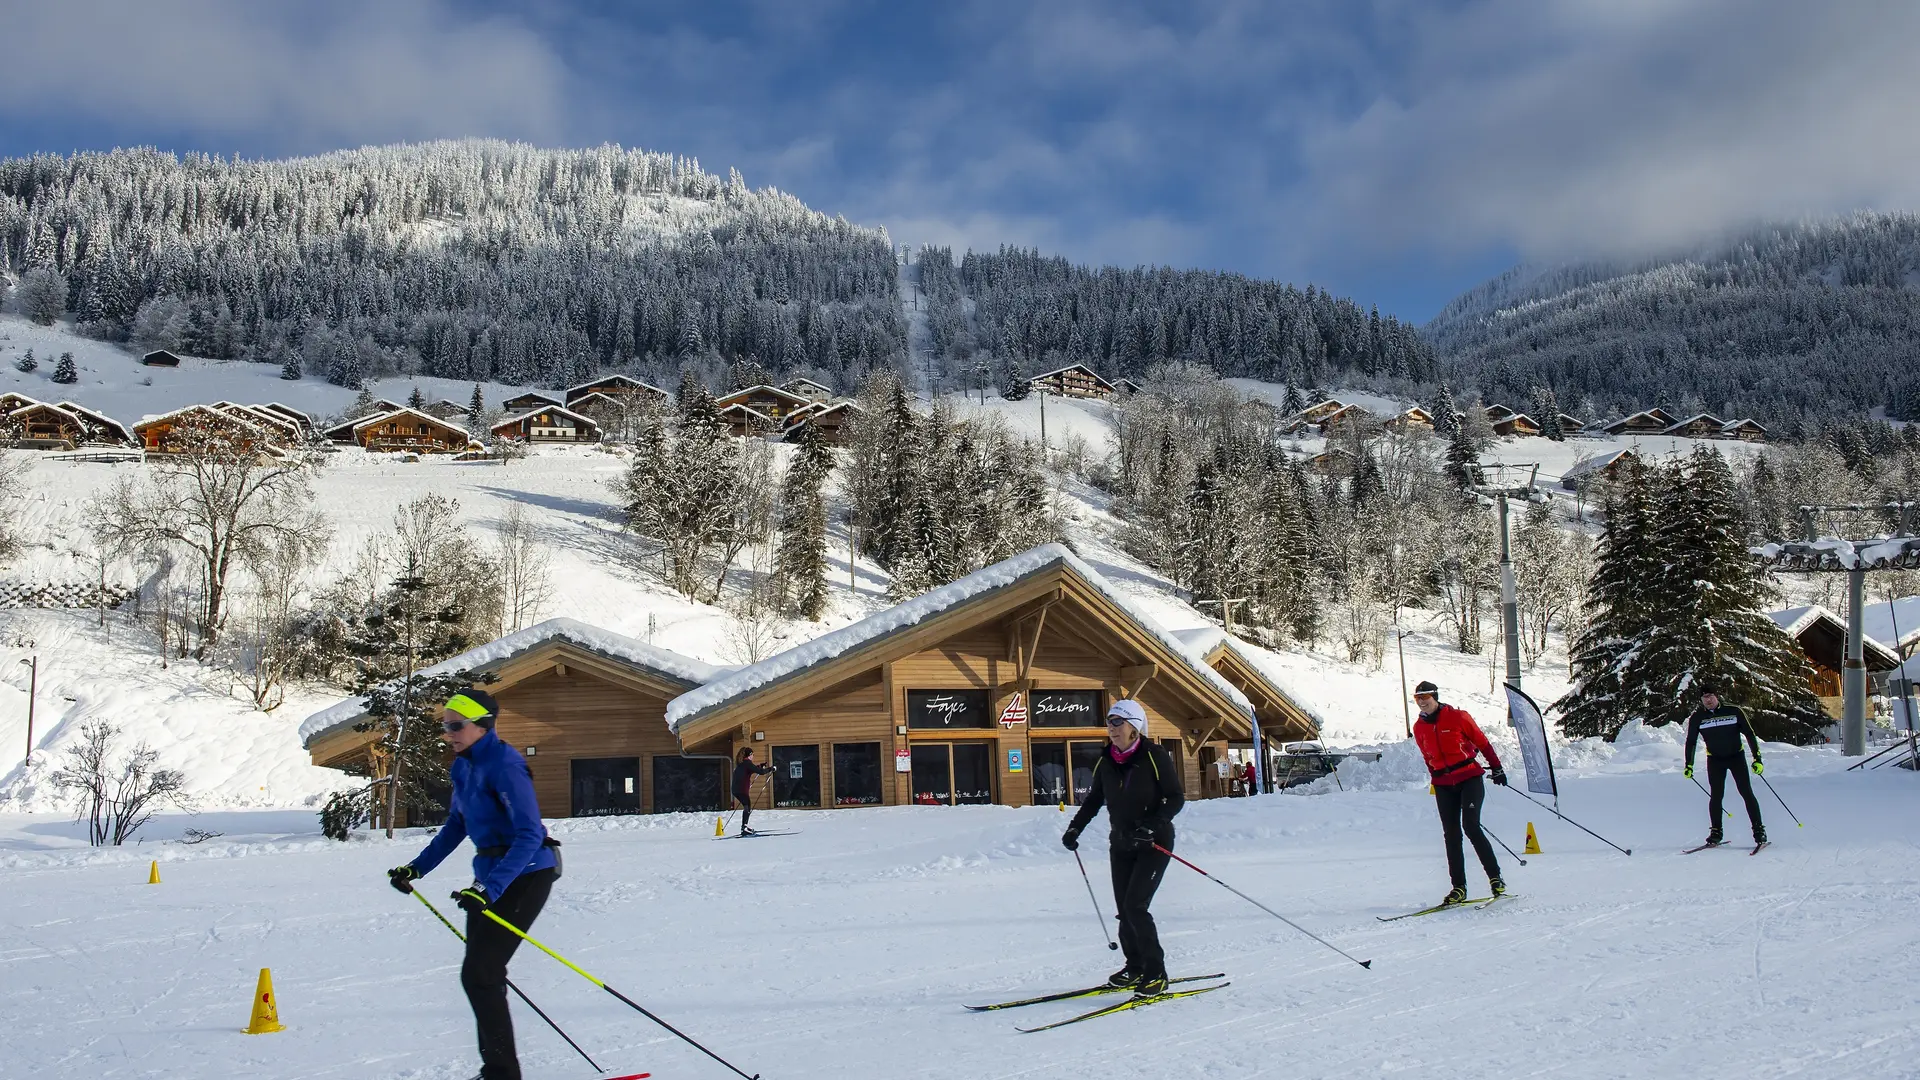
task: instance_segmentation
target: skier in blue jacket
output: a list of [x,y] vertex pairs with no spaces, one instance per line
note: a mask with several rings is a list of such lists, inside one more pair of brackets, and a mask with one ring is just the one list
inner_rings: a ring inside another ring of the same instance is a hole
[[416,859],[388,872],[392,886],[403,893],[412,892],[412,881],[432,871],[468,836],[474,841],[473,883],[452,896],[467,913],[466,950],[460,978],[475,1017],[482,1068],[477,1080],[517,1080],[521,1077],[506,994],[507,965],[522,939],[484,914],[490,910],[523,931],[529,928],[546,902],[560,869],[558,855],[540,817],[528,766],[523,756],[493,732],[499,705],[487,692],[472,687],[452,696],[442,709],[442,739],[456,751],[451,769],[452,795],[446,822]]

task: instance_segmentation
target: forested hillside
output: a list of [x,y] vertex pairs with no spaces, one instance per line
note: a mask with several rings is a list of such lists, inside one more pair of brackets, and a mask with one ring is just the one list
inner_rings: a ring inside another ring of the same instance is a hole
[[754,357],[773,370],[804,370],[848,386],[873,367],[897,367],[905,351],[892,248],[885,234],[812,211],[789,195],[706,174],[690,159],[612,147],[560,152],[498,142],[460,141],[356,150],[280,162],[185,158],[145,149],[0,160],[0,263],[18,280],[19,308],[45,323],[68,311],[92,335],[211,356],[275,362],[352,387],[365,377],[399,372],[561,386],[608,367],[664,377],[684,364]]
[[1767,228],[1692,255],[1634,265],[1591,264],[1548,270],[1520,267],[1456,299],[1426,329],[1455,383],[1476,386],[1491,400],[1526,400],[1532,386],[1552,386],[1560,400],[1600,415],[1666,403],[1685,415],[1703,409],[1728,417],[1754,416],[1789,433],[1805,418],[1886,407],[1894,417],[1920,420],[1920,215],[1859,214],[1842,220]]

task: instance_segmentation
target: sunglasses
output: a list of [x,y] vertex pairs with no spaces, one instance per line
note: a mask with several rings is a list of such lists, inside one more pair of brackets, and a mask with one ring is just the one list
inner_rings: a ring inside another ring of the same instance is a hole
[[1111,727],[1129,726],[1130,721],[1123,717],[1108,717],[1106,720],[1106,726]]
[[446,733],[456,733],[464,729],[470,722],[463,719],[456,719],[454,720],[444,720],[441,726]]

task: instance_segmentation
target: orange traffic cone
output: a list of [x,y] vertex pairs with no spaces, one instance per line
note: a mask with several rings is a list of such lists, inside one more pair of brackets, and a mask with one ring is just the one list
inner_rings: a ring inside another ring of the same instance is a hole
[[148,884],[158,884],[162,882],[158,871],[157,860],[154,860],[151,864]]
[[277,1032],[285,1029],[278,1020],[269,968],[261,968],[253,1001],[250,1023],[244,1032],[250,1035]]
[[1542,854],[1533,823],[1528,822],[1526,832],[1526,839],[1524,849],[1524,854],[1535,855]]

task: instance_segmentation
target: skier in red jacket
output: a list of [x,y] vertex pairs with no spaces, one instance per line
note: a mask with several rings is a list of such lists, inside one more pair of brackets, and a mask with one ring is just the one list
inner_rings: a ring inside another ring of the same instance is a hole
[[[1486,795],[1482,775],[1490,776],[1495,784],[1506,785],[1505,773],[1490,742],[1467,711],[1440,703],[1436,684],[1424,680],[1415,687],[1414,700],[1421,713],[1414,727],[1414,738],[1426,761],[1443,827],[1452,889],[1441,903],[1446,906],[1467,900],[1465,867],[1462,837],[1470,840],[1487,875],[1494,897],[1507,891],[1493,848],[1480,827],[1480,811]],[[1484,771],[1475,756],[1484,755],[1489,766]]]

